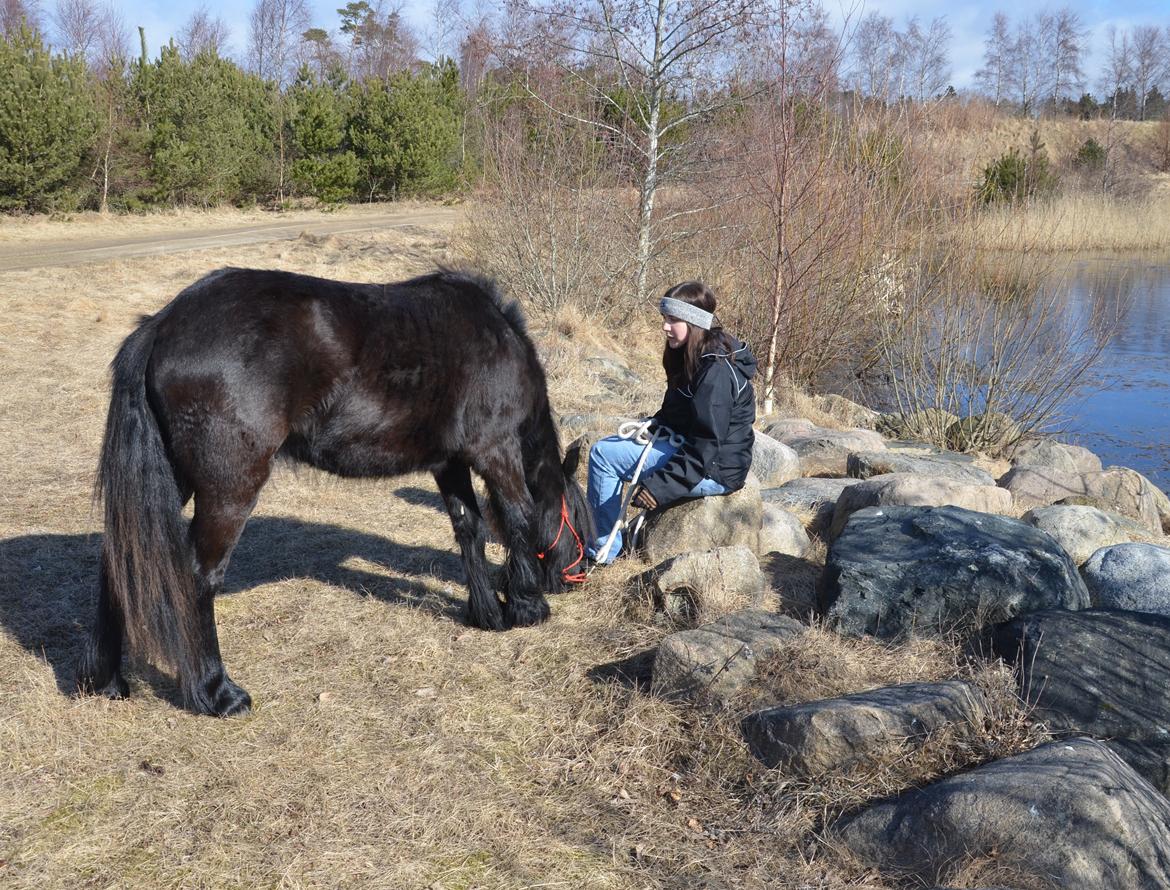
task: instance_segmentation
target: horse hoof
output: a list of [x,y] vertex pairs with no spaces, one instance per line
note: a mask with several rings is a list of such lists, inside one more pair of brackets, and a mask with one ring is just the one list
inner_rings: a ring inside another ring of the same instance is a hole
[[115,673],[107,682],[99,686],[93,676],[79,675],[76,682],[78,693],[82,695],[92,695],[101,696],[111,700],[123,700],[129,698],[129,687],[127,682],[120,673]]
[[233,682],[225,674],[221,673],[205,686],[206,694],[191,696],[189,700],[192,708],[196,713],[220,717],[228,717],[248,712],[251,706],[251,697],[244,689]]
[[509,627],[518,627],[536,625],[548,619],[551,614],[547,600],[543,596],[531,597],[514,597],[509,598],[505,608]]

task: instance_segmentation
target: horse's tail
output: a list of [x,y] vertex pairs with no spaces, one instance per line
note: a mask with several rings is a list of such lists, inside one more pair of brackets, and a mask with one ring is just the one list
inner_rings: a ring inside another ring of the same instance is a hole
[[146,373],[156,337],[157,317],[143,319],[138,329],[125,340],[111,366],[112,388],[95,494],[104,498],[105,530],[102,557],[110,598],[123,615],[126,633],[132,647],[164,663],[174,664],[175,654],[186,649],[178,644],[195,609],[195,585],[191,550],[182,513],[182,498],[156,416],[147,398]]

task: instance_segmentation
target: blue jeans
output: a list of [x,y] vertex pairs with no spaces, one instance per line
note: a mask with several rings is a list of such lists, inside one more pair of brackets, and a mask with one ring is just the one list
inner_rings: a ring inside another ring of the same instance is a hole
[[[595,443],[590,451],[587,494],[598,536],[587,547],[587,555],[594,559],[604,547],[620,511],[622,496],[622,482],[629,482],[645,447],[632,439],[610,436]],[[664,466],[677,449],[665,439],[655,441],[643,467],[640,478],[644,478]],[[714,480],[708,478],[699,482],[688,494],[694,497],[726,494],[727,488]],[[618,529],[606,560],[607,564],[617,558],[622,546],[622,532]]]

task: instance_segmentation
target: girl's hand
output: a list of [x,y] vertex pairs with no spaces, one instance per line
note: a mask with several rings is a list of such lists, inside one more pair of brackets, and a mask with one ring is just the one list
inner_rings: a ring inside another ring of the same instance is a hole
[[638,485],[632,499],[633,504],[643,509],[652,510],[658,508],[658,503],[651,493],[643,485]]

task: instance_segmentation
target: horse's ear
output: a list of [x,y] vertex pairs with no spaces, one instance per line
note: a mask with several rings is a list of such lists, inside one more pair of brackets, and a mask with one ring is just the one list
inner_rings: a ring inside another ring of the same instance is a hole
[[574,478],[580,462],[582,447],[584,443],[583,438],[579,438],[568,446],[562,464],[563,471],[566,478]]

